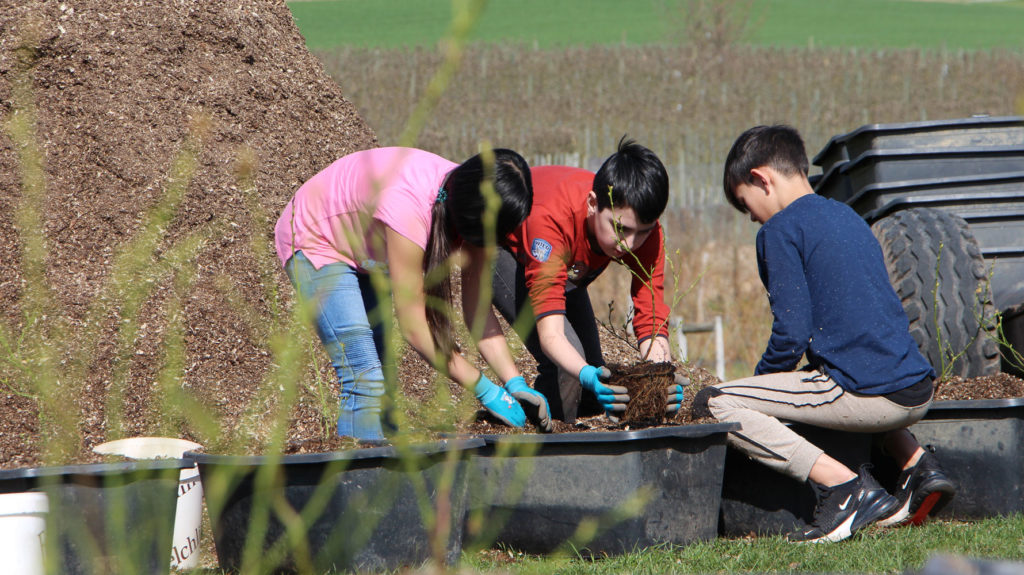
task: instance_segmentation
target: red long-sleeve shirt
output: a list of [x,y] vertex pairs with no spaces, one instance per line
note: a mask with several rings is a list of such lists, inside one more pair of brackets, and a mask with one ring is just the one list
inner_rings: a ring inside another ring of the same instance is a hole
[[[511,235],[509,249],[524,266],[526,282],[536,319],[549,315],[565,313],[565,295],[567,291],[588,285],[604,270],[611,259],[599,249],[591,231],[587,229],[587,197],[592,188],[594,173],[583,169],[557,166],[531,168],[534,198],[531,214]],[[636,258],[627,255],[621,262],[633,271],[631,294],[635,311],[633,328],[639,342],[650,338],[656,329],[658,334],[667,336],[669,310],[664,300],[664,247],[662,227],[657,223],[646,241],[634,251]]]

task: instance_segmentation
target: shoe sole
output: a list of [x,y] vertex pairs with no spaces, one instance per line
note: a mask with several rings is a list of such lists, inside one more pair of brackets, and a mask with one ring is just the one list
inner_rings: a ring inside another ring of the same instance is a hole
[[858,513],[855,513],[829,533],[817,538],[794,542],[799,544],[810,543],[818,543],[837,542],[851,537],[853,533],[852,525]]
[[905,504],[889,517],[882,519],[877,522],[878,526],[886,527],[899,524],[903,524],[910,516],[910,512],[909,510],[911,502],[909,497]]
[[877,522],[881,526],[918,526],[925,522],[930,515],[934,515],[941,511],[951,500],[955,492],[953,485],[945,480],[936,480],[919,488],[924,495],[914,512],[910,511],[913,502],[911,497],[895,514]]
[[918,526],[922,524],[927,520],[929,513],[942,496],[944,494],[937,492],[927,495],[915,513],[907,519],[905,520],[904,524],[910,526]]
[[940,512],[952,498],[956,490],[951,482],[943,477],[931,477],[918,487],[918,492],[911,496],[909,502],[913,512],[909,513],[907,517],[899,525],[922,525],[928,518]]
[[949,502],[954,494],[950,491],[936,490],[926,496],[912,516],[905,520],[906,525],[918,526],[925,522],[929,516],[934,515],[941,511]]

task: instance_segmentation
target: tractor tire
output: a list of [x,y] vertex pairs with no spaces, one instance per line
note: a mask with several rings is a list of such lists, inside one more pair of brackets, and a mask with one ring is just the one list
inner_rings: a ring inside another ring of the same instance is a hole
[[897,212],[874,223],[870,228],[880,243],[891,282],[908,317],[910,331],[922,353],[931,364],[940,378],[955,376],[970,378],[997,373],[1000,367],[999,349],[992,332],[994,328],[994,311],[983,259],[977,242],[963,219],[951,213],[929,208],[915,208]]

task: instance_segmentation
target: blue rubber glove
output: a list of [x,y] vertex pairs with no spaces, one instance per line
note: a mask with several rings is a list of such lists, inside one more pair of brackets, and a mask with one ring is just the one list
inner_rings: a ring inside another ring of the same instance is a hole
[[605,367],[598,367],[586,364],[580,371],[578,377],[583,388],[588,390],[595,394],[599,402],[607,413],[624,412],[629,399],[628,390],[624,387],[607,385],[601,382],[609,380],[611,372]]
[[545,432],[551,432],[553,428],[548,402],[543,394],[529,387],[522,376],[518,376],[506,381],[505,390],[518,400],[529,420],[535,423]]
[[506,425],[513,427],[523,427],[526,422],[526,415],[519,403],[503,388],[491,382],[485,375],[481,374],[480,379],[474,387],[474,393],[485,409],[494,417]]
[[671,416],[675,414],[679,411],[684,400],[684,387],[689,385],[689,379],[684,376],[676,374],[674,379],[675,384],[668,386],[667,391],[667,395],[666,414]]

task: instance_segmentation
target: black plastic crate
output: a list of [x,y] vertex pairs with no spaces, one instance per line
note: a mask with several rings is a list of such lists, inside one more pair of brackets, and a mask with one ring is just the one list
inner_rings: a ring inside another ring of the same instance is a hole
[[854,195],[854,191],[851,186],[849,178],[841,170],[849,163],[844,161],[832,166],[811,184],[817,194],[839,201],[846,202]]
[[812,160],[812,164],[822,167],[823,173],[826,173],[833,168],[837,164],[846,162],[850,160],[845,143],[848,134],[843,134],[832,137],[825,146]]
[[964,176],[981,176],[995,173],[1024,171],[1024,146],[999,146],[995,147],[973,147],[947,148],[939,150],[903,149],[870,150],[861,154],[842,167],[841,172],[849,178],[854,194],[872,184],[924,179]]
[[[896,211],[916,207],[931,207],[949,210],[959,215],[971,212],[1012,209],[1016,206],[1024,206],[1024,171],[938,178],[930,178],[906,181],[871,184],[861,189],[847,203],[870,224]],[[1019,241],[1024,244],[1024,236]]]
[[966,147],[1024,146],[1024,117],[1016,116],[977,116],[963,119],[866,125],[846,134],[834,136],[814,158],[812,163],[821,166],[825,173],[836,163],[853,159],[870,150],[910,149],[933,150]]
[[1012,211],[966,214],[962,216],[967,222],[972,233],[978,241],[991,278],[990,286],[994,305],[1000,311],[1024,304],[1024,234],[1024,210],[1018,209]]
[[1013,350],[1024,350],[1024,304],[1016,308],[1006,311],[1002,314],[1002,330],[1011,349],[1003,348],[1002,371],[1012,374],[1018,377],[1024,377],[1024,366]]

